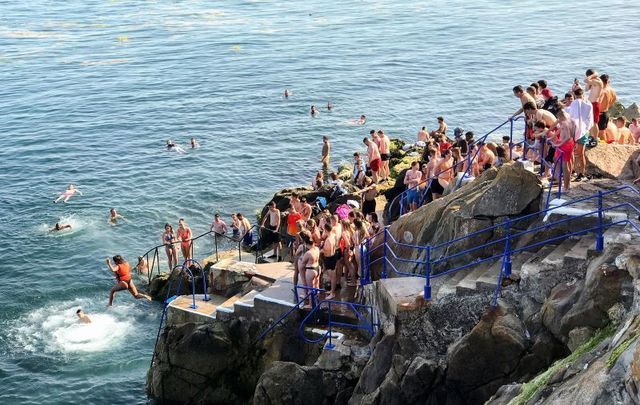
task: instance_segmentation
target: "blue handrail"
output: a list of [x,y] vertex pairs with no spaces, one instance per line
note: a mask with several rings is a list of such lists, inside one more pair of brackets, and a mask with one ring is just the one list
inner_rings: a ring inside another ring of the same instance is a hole
[[[182,284],[182,279],[181,274],[186,271],[190,278],[192,290],[191,292],[192,298],[192,305],[190,305],[190,308],[195,309],[197,308],[195,297],[195,280],[193,274],[190,269],[182,264],[174,267],[171,274],[173,274],[175,270],[179,270],[176,276],[178,279],[178,284],[175,295],[178,296],[180,295]],[[171,288],[173,283],[173,279],[170,275],[169,283],[166,300],[168,300],[170,296],[171,292]]]
[[[371,265],[381,262],[396,274],[403,276],[416,276],[425,278],[425,299],[431,299],[431,287],[430,280],[490,261],[502,258],[502,263],[492,304],[495,305],[503,277],[511,275],[511,255],[573,236],[584,235],[590,232],[596,232],[596,250],[602,251],[604,246],[604,229],[616,225],[630,225],[640,234],[640,228],[628,219],[605,223],[604,219],[606,212],[622,208],[627,208],[640,215],[640,208],[628,202],[619,203],[608,207],[604,207],[604,197],[622,191],[630,191],[639,196],[640,191],[630,185],[626,185],[571,201],[552,207],[548,207],[535,213],[525,215],[499,223],[458,238],[432,246],[428,245],[424,246],[404,244],[399,244],[387,228],[362,243],[368,248],[362,250],[364,257],[363,262],[366,267],[363,271],[366,282],[370,283]],[[512,240],[519,237],[546,229],[550,229],[577,219],[591,217],[597,218],[597,225],[587,227],[532,243],[516,248],[512,248]],[[527,219],[538,218],[561,208],[571,206],[581,202],[590,201],[597,199],[597,209],[557,220],[520,231],[512,232],[514,223]],[[470,248],[434,259],[431,250],[446,247],[484,232],[491,231],[499,228],[505,229],[505,236],[494,240],[470,247]],[[468,253],[500,244],[504,245],[502,252],[481,259],[439,272],[432,272],[432,265],[444,264],[453,259],[461,257]],[[408,259],[398,256],[390,244],[398,245],[416,250],[425,251],[425,259]],[[417,267],[422,265],[425,269],[424,274],[403,272],[397,269],[394,262],[412,263]],[[370,246],[373,240],[384,232],[384,242],[372,248]],[[378,249],[382,244],[383,255],[371,261],[370,254]],[[382,276],[387,277],[384,270]]]
[[[332,342],[333,335],[332,331],[334,326],[356,329],[363,329],[369,332],[370,336],[374,337],[376,328],[380,325],[374,320],[374,311],[372,306],[332,300],[323,300],[309,312],[299,325],[299,335],[304,342],[311,343],[318,343],[328,338],[328,342],[325,347],[332,350],[335,346]],[[305,324],[321,309],[323,305],[327,307],[328,311],[328,329],[320,338],[314,339],[307,338],[305,335]],[[332,315],[332,306],[345,306],[352,310],[358,320],[358,324],[353,324],[334,321]],[[358,308],[364,309],[369,312],[371,318],[369,322],[363,317]]]
[[187,266],[188,263],[193,263],[191,264],[198,267],[201,271],[203,283],[203,295],[204,293],[203,301],[208,301],[211,299],[207,294],[207,289],[206,278],[204,269],[199,262],[193,259],[188,259],[183,262],[183,267],[190,267],[192,266]]

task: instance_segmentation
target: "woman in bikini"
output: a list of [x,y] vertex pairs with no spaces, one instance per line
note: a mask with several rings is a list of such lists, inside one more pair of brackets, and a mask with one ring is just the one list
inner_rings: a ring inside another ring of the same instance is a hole
[[[306,286],[314,288],[319,288],[320,270],[319,260],[320,256],[320,251],[311,238],[309,234],[301,231],[300,236],[305,248],[305,252],[301,257],[301,269],[304,269],[305,283]],[[309,302],[310,306],[313,302]]]
[[169,269],[170,273],[176,265],[177,267],[177,250],[175,244],[177,241],[173,229],[171,225],[167,223],[165,226],[165,230],[162,235],[161,240],[165,247],[165,251],[167,255],[168,261]]
[[193,255],[192,256],[193,249],[192,236],[192,232],[190,228],[186,224],[183,218],[179,218],[179,227],[177,233],[178,239],[180,242],[181,250],[184,260],[191,260]]

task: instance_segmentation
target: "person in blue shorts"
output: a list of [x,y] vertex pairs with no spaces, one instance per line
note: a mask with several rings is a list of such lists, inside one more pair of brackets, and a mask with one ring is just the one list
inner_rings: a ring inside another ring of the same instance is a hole
[[418,186],[421,180],[422,174],[419,169],[419,161],[414,161],[411,165],[411,169],[407,171],[405,175],[404,182],[408,189],[407,194],[408,203],[410,207],[411,211],[415,211],[418,207],[419,199],[419,191]]

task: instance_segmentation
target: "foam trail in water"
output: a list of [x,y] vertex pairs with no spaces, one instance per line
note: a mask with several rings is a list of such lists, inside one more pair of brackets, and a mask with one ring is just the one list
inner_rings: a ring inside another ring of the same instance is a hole
[[[45,306],[16,321],[8,336],[16,343],[14,347],[31,352],[60,353],[77,353],[98,352],[117,349],[123,342],[125,337],[133,331],[134,326],[127,314],[128,310],[127,306],[118,307],[118,311],[112,310],[105,312],[93,312],[89,309],[91,305],[89,299],[78,299]],[[82,324],[77,321],[76,310],[81,307],[85,309],[93,321],[89,324]]]

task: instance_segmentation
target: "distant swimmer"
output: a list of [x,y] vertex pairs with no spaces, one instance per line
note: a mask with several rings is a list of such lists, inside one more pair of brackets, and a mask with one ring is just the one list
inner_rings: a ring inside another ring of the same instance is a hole
[[70,184],[66,190],[57,197],[54,201],[54,203],[56,203],[63,199],[65,203],[67,203],[71,197],[77,193],[81,195],[83,195],[81,191],[78,189],[72,184]]
[[56,232],[61,231],[65,229],[72,229],[72,226],[69,224],[61,224],[57,222],[53,228],[48,231],[51,232]]
[[328,111],[331,111],[333,107],[332,103],[330,102],[332,101],[328,101],[327,104],[326,108],[327,108]]
[[105,260],[111,272],[115,275],[116,279],[114,287],[110,290],[109,306],[112,306],[116,291],[128,290],[135,299],[145,299],[151,301],[151,297],[145,294],[138,292],[133,282],[131,275],[131,267],[120,255],[113,256],[114,265],[109,258]]
[[284,92],[284,98],[287,99],[288,99],[291,94],[288,89],[285,89]]
[[129,222],[125,217],[118,213],[117,212],[115,208],[111,208],[110,211],[109,217],[107,222],[111,225],[116,225],[118,220],[121,220],[125,222]]
[[167,151],[174,151],[183,154],[187,152],[182,148],[182,147],[175,143],[170,139],[167,139],[166,143],[166,147]]
[[312,105],[311,108],[310,113],[313,118],[319,114],[317,107],[314,105]]
[[191,145],[191,148],[194,149],[201,147],[196,139],[197,138],[192,137],[190,141]]
[[88,324],[92,322],[91,318],[86,314],[84,312],[82,309],[78,309],[76,312],[76,314],[78,318],[79,323]]
[[360,115],[362,116],[356,122],[357,125],[364,125],[366,123],[367,119],[368,118],[364,115]]

